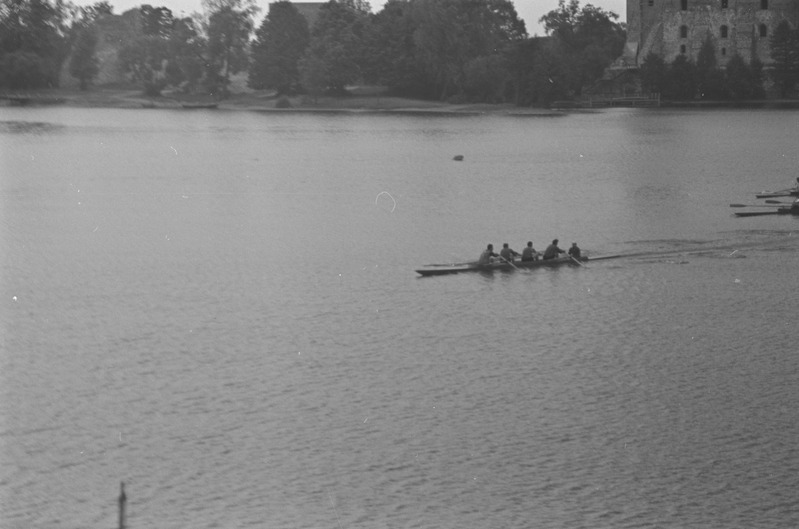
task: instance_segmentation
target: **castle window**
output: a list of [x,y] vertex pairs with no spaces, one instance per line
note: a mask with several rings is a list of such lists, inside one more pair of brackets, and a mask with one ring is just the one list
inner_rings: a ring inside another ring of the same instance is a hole
[[768,29],[766,25],[765,24],[761,24],[759,27],[759,33],[760,37],[767,37],[768,35]]
[[654,0],[648,0],[648,6],[652,7],[654,4]]
[[687,38],[688,36],[688,27],[684,25],[680,27],[680,38]]
[[681,10],[683,10],[683,11],[688,9],[688,0],[681,0]]
[[728,7],[728,0],[721,0],[721,8],[723,9],[727,9]]
[[680,45],[680,53],[681,55],[685,55],[686,51],[686,45],[682,44],[684,45]]
[[721,50],[721,54],[722,56],[726,56],[726,50],[727,52],[726,48],[722,47]]
[[761,3],[761,10],[767,10],[768,8],[768,0],[761,0],[760,5]]
[[722,25],[720,29],[720,34],[721,38],[728,38],[728,26],[724,25]]

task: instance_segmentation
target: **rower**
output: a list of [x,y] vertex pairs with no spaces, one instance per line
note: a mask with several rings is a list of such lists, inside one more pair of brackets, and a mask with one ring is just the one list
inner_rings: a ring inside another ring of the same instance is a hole
[[538,255],[537,251],[533,247],[532,241],[528,241],[527,246],[523,250],[521,257],[521,262],[533,261],[538,260]]
[[573,243],[568,252],[568,255],[574,258],[579,259],[581,256],[581,251],[579,247],[578,248],[577,243]]
[[493,257],[499,257],[499,255],[493,252],[493,244],[488,244],[486,249],[481,254],[478,260],[478,264],[482,265],[491,263]]
[[562,250],[558,246],[559,239],[554,239],[550,245],[546,249],[543,255],[543,259],[546,260],[557,258],[561,254],[566,252]]
[[506,261],[511,262],[513,261],[514,257],[520,255],[519,253],[509,248],[509,243],[503,243],[503,248],[500,252],[500,257]]

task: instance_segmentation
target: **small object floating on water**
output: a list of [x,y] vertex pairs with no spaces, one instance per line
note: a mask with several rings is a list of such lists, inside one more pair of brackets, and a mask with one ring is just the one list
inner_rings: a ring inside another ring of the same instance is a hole
[[463,155],[455,155],[453,159],[455,161],[463,161],[464,157]]

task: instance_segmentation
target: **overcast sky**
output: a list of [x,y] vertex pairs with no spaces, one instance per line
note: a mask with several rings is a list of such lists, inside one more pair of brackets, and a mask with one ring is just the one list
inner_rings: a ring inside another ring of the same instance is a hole
[[[201,0],[109,0],[117,15],[123,12],[146,3],[158,7],[164,6],[172,10],[173,14],[187,16],[202,10]],[[537,21],[546,13],[557,8],[558,0],[514,0],[514,4],[519,15],[525,21],[529,35],[537,34],[542,35],[543,30]],[[581,0],[579,5],[583,6],[589,3],[606,11],[612,11],[620,16],[619,21],[626,22],[626,0]],[[268,11],[269,0],[256,0],[257,4],[261,9],[257,16],[256,28]],[[381,10],[386,0],[369,0],[373,13]],[[98,0],[73,0],[80,5],[93,5]]]

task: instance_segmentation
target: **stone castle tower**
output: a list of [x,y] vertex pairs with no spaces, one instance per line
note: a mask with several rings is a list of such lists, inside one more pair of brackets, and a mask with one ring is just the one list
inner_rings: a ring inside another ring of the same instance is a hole
[[714,44],[719,65],[724,66],[733,55],[738,54],[748,63],[755,55],[765,64],[771,63],[769,39],[778,25],[786,19],[793,29],[799,25],[799,0],[627,0],[627,41],[622,61],[626,67],[638,67],[650,52],[660,55],[668,62],[672,62],[678,55],[682,54],[695,61],[703,43],[709,35]]

